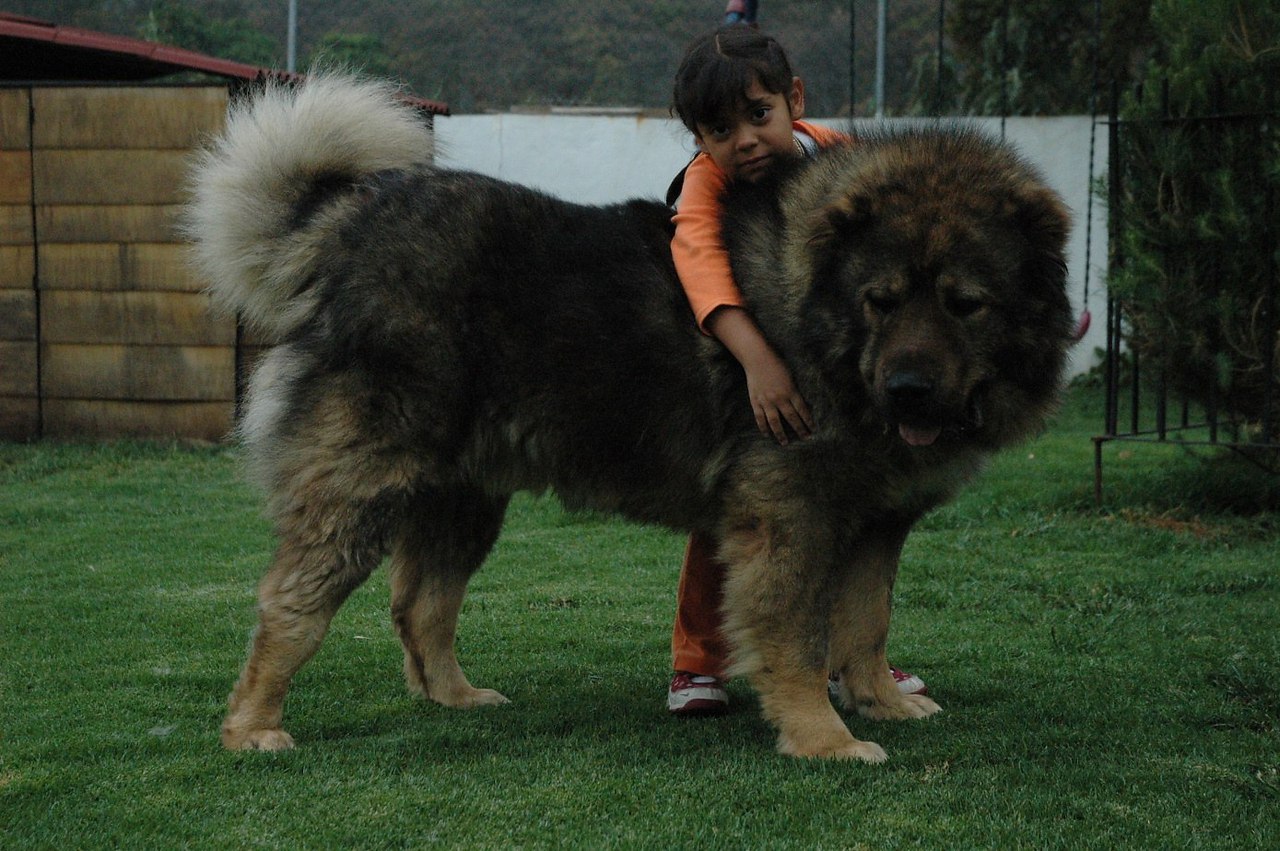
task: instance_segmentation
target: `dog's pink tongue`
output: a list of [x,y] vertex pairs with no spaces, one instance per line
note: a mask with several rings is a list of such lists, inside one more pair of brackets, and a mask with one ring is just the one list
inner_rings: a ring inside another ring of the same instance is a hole
[[900,437],[910,446],[928,446],[935,442],[942,432],[940,427],[921,428],[913,427],[905,424],[899,424]]

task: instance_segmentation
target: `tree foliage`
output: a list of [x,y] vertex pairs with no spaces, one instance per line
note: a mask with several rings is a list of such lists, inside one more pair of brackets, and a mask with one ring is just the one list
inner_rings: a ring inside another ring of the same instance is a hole
[[158,0],[147,12],[139,28],[139,35],[146,39],[180,46],[191,50],[264,67],[278,65],[281,52],[276,41],[242,17],[215,17],[195,6],[175,0]]
[[1275,282],[1280,185],[1280,123],[1277,119],[1276,89],[1280,82],[1280,0],[1154,0],[1152,19],[1162,49],[1144,68],[1142,90],[1125,96],[1121,142],[1121,266],[1110,280],[1112,291],[1126,300],[1133,347],[1152,371],[1162,373],[1175,389],[1248,418],[1261,419],[1265,409],[1265,368],[1272,363],[1272,423],[1280,427],[1280,388],[1273,379],[1280,368],[1279,302]]
[[[1152,35],[1147,21],[1151,0],[1109,0],[1065,3],[1060,0],[949,0],[945,27],[949,48],[944,54],[942,111],[966,114],[1065,114],[1090,112],[1094,92],[1116,80],[1125,83],[1150,47]],[[913,101],[918,112],[935,101],[930,92],[937,87],[937,71],[921,62]]]
[[390,76],[393,72],[394,62],[381,39],[374,35],[331,33],[320,40],[305,62],[306,67],[326,66],[346,68],[377,76]]

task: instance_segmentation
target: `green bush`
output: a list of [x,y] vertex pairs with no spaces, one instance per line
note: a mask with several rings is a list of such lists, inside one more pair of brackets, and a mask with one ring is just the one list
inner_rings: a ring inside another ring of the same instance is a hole
[[1280,72],[1280,0],[1155,0],[1151,13],[1159,49],[1146,66],[1141,88],[1122,99],[1119,152],[1121,186],[1119,250],[1124,263],[1111,274],[1110,290],[1125,301],[1130,344],[1148,378],[1162,374],[1171,389],[1255,423],[1263,419],[1268,361],[1271,365],[1271,434],[1280,423],[1280,340],[1276,332],[1280,301],[1276,299],[1277,186],[1280,182],[1280,122],[1276,119],[1275,90]]

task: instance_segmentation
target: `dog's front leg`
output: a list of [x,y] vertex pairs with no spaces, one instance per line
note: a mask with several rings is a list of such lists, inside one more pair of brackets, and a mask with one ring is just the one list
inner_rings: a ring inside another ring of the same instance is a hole
[[754,515],[730,527],[722,536],[722,556],[728,565],[724,607],[724,633],[734,650],[730,673],[748,676],[760,696],[763,714],[779,731],[778,748],[783,754],[882,762],[887,756],[879,745],[854,738],[828,698],[827,647],[831,599],[828,586],[832,551],[829,531],[802,519],[806,512],[799,511],[788,517]]
[[855,544],[853,555],[845,570],[838,570],[833,584],[834,604],[831,611],[830,667],[838,676],[837,696],[845,709],[856,709],[862,716],[875,720],[896,720],[925,717],[940,711],[941,707],[927,696],[902,694],[890,673],[885,653],[891,614],[891,597],[902,547],[911,525],[910,521],[882,520],[868,526]]

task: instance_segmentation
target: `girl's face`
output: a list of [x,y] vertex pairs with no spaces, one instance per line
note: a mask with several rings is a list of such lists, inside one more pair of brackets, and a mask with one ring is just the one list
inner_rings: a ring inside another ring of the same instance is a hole
[[741,115],[727,117],[722,124],[712,125],[697,124],[696,140],[698,145],[730,179],[743,179],[754,182],[768,172],[772,166],[782,158],[795,156],[797,152],[793,136],[792,121],[803,117],[804,95],[802,80],[794,77],[789,93],[770,93],[756,80],[746,92],[746,105]]

